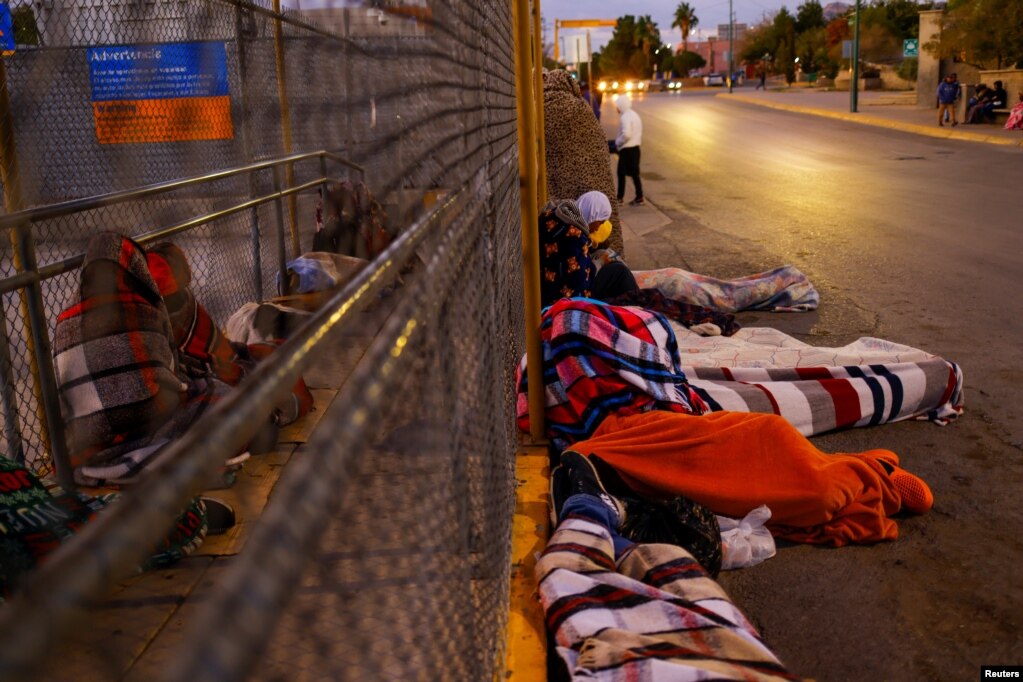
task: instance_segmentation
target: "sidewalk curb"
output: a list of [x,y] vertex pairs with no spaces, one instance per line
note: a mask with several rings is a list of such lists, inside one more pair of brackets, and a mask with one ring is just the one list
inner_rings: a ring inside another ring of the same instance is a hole
[[1001,137],[966,131],[954,131],[950,129],[938,128],[892,120],[866,114],[847,112],[839,112],[823,109],[768,101],[755,97],[724,93],[719,93],[715,97],[724,97],[732,101],[736,101],[763,107],[829,118],[877,127],[892,129],[915,134],[939,138],[978,142],[1002,146],[1023,147],[1023,140],[1017,141]]

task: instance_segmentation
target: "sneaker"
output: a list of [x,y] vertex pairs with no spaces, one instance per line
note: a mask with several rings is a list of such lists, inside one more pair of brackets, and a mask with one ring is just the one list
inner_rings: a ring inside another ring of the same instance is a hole
[[561,454],[561,464],[552,471],[550,492],[552,508],[551,520],[552,526],[556,526],[566,501],[574,495],[584,494],[596,497],[613,510],[620,524],[626,519],[626,511],[622,502],[607,492],[596,469],[587,457],[573,451],[566,451]]
[[629,202],[629,205],[636,206],[646,205],[645,204],[645,200],[641,197],[639,197]]

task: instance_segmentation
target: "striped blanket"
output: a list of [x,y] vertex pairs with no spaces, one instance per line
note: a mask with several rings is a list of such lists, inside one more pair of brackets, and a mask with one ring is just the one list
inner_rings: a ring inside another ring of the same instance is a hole
[[909,419],[928,419],[943,426],[963,412],[963,373],[957,365],[919,349],[882,339],[864,337],[842,347],[816,347],[771,328],[744,328],[731,337],[703,337],[673,323],[685,372],[693,388],[714,412],[722,410],[780,414],[807,436],[837,429],[873,425]]
[[679,546],[655,544],[637,545],[615,564],[613,547],[608,529],[588,519],[569,517],[562,521],[535,568],[548,631],[554,634],[558,653],[574,679],[601,680],[609,682],[685,682],[691,680],[795,680],[761,640],[750,623],[692,556]]
[[[593,299],[560,299],[545,311],[541,323],[544,375],[547,435],[562,449],[574,442],[588,437],[608,414],[633,414],[654,409],[700,415],[705,409],[703,402],[693,394],[681,369],[674,333],[663,315],[641,309],[610,306]],[[522,431],[529,431],[526,365],[523,357],[518,369],[517,422]]]
[[959,366],[939,358],[917,362],[839,367],[755,368],[685,368],[693,389],[712,411],[760,412],[781,415],[806,436],[852,427],[869,426],[909,419],[927,419],[942,426],[959,416],[963,409],[963,376]]

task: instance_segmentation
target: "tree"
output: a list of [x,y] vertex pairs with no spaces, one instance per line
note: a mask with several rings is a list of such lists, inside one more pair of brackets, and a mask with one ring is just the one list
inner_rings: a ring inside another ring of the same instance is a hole
[[599,54],[598,66],[602,73],[619,77],[649,77],[657,63],[658,50],[661,46],[659,31],[656,24],[649,15],[638,17],[628,15],[618,18],[611,38]]
[[951,0],[942,23],[942,32],[937,43],[928,43],[923,47],[944,58],[955,54],[965,54],[966,61],[985,67],[1002,68],[1023,63],[1023,3],[1017,0]]
[[797,8],[796,21],[796,32],[800,35],[813,30],[824,27],[826,23],[824,20],[823,9],[818,0],[808,0]]
[[826,30],[822,27],[818,27],[801,33],[796,37],[795,51],[804,72],[809,73],[821,70],[829,72],[830,61],[828,57]]
[[694,28],[698,25],[699,21],[693,8],[686,2],[681,2],[676,9],[673,22],[671,27],[679,29],[682,35],[682,53],[688,52],[688,36]]
[[685,51],[673,56],[673,72],[681,77],[687,77],[692,70],[699,69],[706,65],[706,61],[702,56],[697,53],[689,51]]

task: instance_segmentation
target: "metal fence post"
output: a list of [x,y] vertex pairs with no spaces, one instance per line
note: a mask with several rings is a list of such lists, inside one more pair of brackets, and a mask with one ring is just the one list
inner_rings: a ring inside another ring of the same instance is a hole
[[25,455],[18,411],[17,399],[11,361],[9,335],[6,316],[6,308],[0,296],[0,383],[0,406],[3,410],[4,426],[4,435],[7,442],[8,457],[21,464],[25,464]]
[[[245,20],[252,17],[251,11],[239,5],[235,6],[236,29],[236,44],[240,84],[241,109],[244,116],[239,127],[245,165],[254,161],[248,124],[251,100],[249,96],[248,77],[248,58],[245,38],[250,34]],[[250,211],[253,266],[253,280],[255,300],[260,303],[263,299],[262,266],[261,251],[259,210],[254,208]],[[247,176],[250,200],[258,194],[254,174],[249,172]]]
[[[282,12],[280,0],[274,0],[273,5],[275,16],[273,21],[276,71],[281,118],[283,149],[284,155],[290,155],[293,151],[290,111],[288,102]],[[301,253],[300,242],[297,225],[297,201],[295,195],[289,195],[288,200],[289,226],[291,238],[292,255],[297,258]],[[287,187],[294,186],[294,171],[292,163],[288,163],[285,167],[285,179]]]
[[529,409],[530,435],[534,441],[542,441],[545,429],[542,366],[542,350],[540,336],[540,293],[538,216],[536,128],[535,124],[536,110],[533,98],[535,84],[530,71],[532,58],[529,46],[530,27],[529,0],[513,0],[515,57],[516,75],[520,201],[520,212],[522,235],[523,278],[527,368],[527,390]]
[[[44,450],[49,453],[60,483],[70,490],[74,487],[67,455],[63,429],[59,427],[62,423],[45,320],[45,311],[40,284],[37,279],[30,287],[19,291],[21,314],[31,332],[26,340],[32,379],[32,387],[37,417],[40,422],[39,432]],[[5,208],[9,214],[23,209],[21,186],[5,62],[0,58],[0,181],[3,185]],[[12,228],[10,232],[15,269],[19,272],[36,270],[35,254],[30,225],[23,223]]]
[[281,191],[280,172],[280,166],[276,165],[272,168],[274,190],[278,195],[274,200],[277,228],[278,266],[279,292],[282,296],[290,294],[287,273],[287,259],[284,221],[284,211],[282,203],[282,199],[279,195]]
[[[543,46],[540,7],[540,0],[533,0],[532,21],[532,30],[534,90],[536,113],[536,128],[538,175],[538,206],[544,206],[547,201],[547,176],[546,161],[543,82],[542,76],[543,64]],[[592,82],[592,73],[588,77]]]

